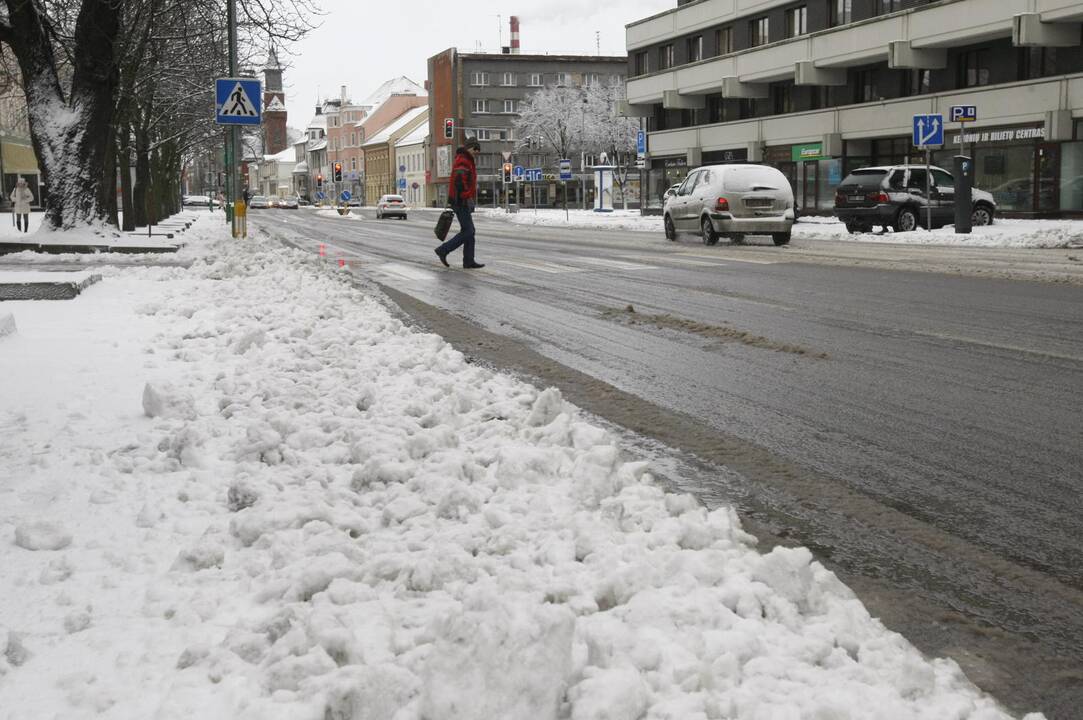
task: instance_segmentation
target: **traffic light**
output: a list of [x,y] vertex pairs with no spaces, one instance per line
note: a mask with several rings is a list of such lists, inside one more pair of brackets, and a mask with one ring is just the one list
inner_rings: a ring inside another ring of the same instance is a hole
[[448,139],[453,139],[455,134],[455,122],[454,118],[446,118],[444,124],[444,137]]
[[505,162],[503,166],[503,184],[510,184],[512,181],[512,171],[513,165],[509,162]]
[[341,162],[335,162],[333,165],[333,182],[342,182],[342,166]]
[[323,182],[323,177],[321,173],[316,176],[316,180],[317,188],[322,188]]

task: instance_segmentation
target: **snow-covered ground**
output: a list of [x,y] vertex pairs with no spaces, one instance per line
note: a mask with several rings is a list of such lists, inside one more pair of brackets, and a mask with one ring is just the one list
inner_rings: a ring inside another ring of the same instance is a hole
[[[855,242],[936,245],[959,245],[977,247],[1031,247],[1038,248],[1083,247],[1083,221],[999,219],[991,226],[975,227],[970,235],[956,234],[952,226],[928,232],[924,230],[902,233],[866,233],[850,235],[842,223],[832,217],[806,216],[793,226],[793,238],[798,239],[823,239]],[[641,216],[638,211],[617,210],[611,213],[596,213],[592,211],[569,210],[567,220],[563,210],[545,209],[532,210],[525,208],[516,213],[510,214],[489,208],[478,211],[482,216],[518,224],[564,227],[621,229],[639,232],[663,233],[662,216]]]
[[392,317],[373,291],[312,253],[228,240],[223,224],[198,223],[180,254],[192,267],[101,268],[105,279],[73,301],[4,303],[18,330],[0,339],[0,712],[5,720],[128,718],[264,720],[701,719],[1000,719],[1009,715],[971,685],[952,660],[928,659],[872,618],[854,595],[803,548],[759,552],[730,507],[707,510],[689,496],[668,494],[652,481],[651,469],[552,389],[542,389],[475,365],[437,336],[416,332]]

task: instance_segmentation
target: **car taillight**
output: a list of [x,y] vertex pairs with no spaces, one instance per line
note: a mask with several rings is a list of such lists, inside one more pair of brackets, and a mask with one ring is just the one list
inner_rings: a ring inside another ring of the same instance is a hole
[[725,212],[729,211],[729,206],[728,199],[724,197],[717,198],[715,209],[716,211]]
[[835,195],[835,205],[841,205],[845,203],[845,195],[840,192]]
[[887,203],[889,200],[888,196],[882,192],[872,192],[867,195],[867,199],[870,201],[880,203]]

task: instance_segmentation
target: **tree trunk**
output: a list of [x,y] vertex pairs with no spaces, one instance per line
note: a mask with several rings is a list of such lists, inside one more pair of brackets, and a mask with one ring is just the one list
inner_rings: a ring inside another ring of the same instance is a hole
[[118,164],[120,169],[121,191],[122,225],[122,230],[131,232],[135,229],[135,214],[133,202],[133,190],[131,172],[130,131],[125,123],[120,129],[120,136],[118,152]]
[[66,99],[61,86],[51,35],[46,26],[40,3],[17,0],[6,0],[10,27],[4,34],[18,61],[24,79],[32,144],[41,164],[42,180],[48,190],[49,200],[44,219],[45,227],[67,229],[88,224],[101,224],[106,217],[102,202],[103,168],[116,98],[117,70],[114,56],[123,4],[114,0],[83,0],[75,27],[71,93]]
[[148,214],[147,205],[150,182],[150,165],[148,132],[143,128],[137,128],[135,135],[135,182],[133,198],[135,214],[134,221],[137,226],[143,226],[148,224]]
[[106,196],[103,198],[107,222],[114,227],[118,226],[118,212],[116,186],[117,172],[116,138],[114,133],[109,133],[109,139],[104,160],[103,182],[102,186]]

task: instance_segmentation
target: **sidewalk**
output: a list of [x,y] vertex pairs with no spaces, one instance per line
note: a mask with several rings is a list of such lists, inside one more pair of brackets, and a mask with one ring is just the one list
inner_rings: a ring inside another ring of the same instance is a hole
[[730,507],[705,510],[690,496],[668,494],[652,483],[651,470],[551,389],[540,389],[475,365],[435,335],[417,333],[392,317],[374,290],[316,255],[227,239],[224,225],[198,223],[181,252],[192,267],[100,268],[104,279],[71,301],[2,303],[18,328],[0,342],[0,587],[0,713],[5,719],[86,718],[269,720],[546,720],[857,718],[995,720],[1010,716],[970,684],[951,660],[928,660],[874,619],[846,587],[801,548],[760,553]]

